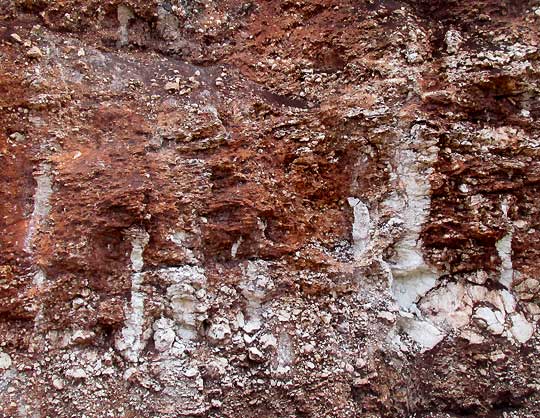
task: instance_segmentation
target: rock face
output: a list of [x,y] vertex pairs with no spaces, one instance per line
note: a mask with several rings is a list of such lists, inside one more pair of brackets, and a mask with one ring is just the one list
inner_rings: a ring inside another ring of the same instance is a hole
[[0,340],[0,415],[8,417],[414,417],[540,417],[540,338],[538,332],[540,293],[540,3],[536,1],[370,0],[193,0],[3,0],[0,4]]

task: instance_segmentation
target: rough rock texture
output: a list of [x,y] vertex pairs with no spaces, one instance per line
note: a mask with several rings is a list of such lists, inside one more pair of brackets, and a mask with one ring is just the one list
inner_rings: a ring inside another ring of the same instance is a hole
[[464,417],[540,417],[540,339],[537,328],[540,317],[540,66],[540,1],[365,0],[124,0],[1,0],[0,11],[0,415],[4,417]]

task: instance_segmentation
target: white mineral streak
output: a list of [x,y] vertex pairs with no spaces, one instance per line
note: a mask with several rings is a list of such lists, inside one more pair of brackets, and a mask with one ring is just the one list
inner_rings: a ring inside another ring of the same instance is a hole
[[[501,261],[500,272],[501,270],[499,282],[508,289],[512,286],[514,271],[513,273],[512,251],[513,227],[510,227],[508,233],[496,243],[496,248]],[[506,200],[501,203],[501,208],[506,219],[508,222],[508,203]]]
[[237,253],[240,246],[243,241],[243,238],[241,237],[232,245],[231,252],[231,256],[232,258],[236,258]]
[[200,267],[187,265],[182,267],[169,268],[158,271],[158,275],[171,284],[167,289],[167,294],[172,310],[177,335],[183,340],[191,340],[196,337],[198,325],[207,318],[206,312],[208,308],[204,301],[197,297],[197,293],[196,288],[204,289],[206,285],[206,278],[204,270]]
[[370,217],[368,208],[360,199],[353,197],[349,197],[348,202],[353,210],[353,224],[352,228],[353,248],[353,252],[355,260],[360,260],[360,259],[368,245],[370,236]]
[[[43,288],[46,278],[45,272],[40,268],[38,268],[37,272],[34,274],[32,282],[34,288],[35,288],[39,291]],[[43,304],[41,298],[38,299],[37,313],[34,319],[34,330],[37,332],[43,320]],[[38,333],[35,335],[39,335]]]
[[[52,182],[51,167],[47,164],[42,164],[35,178],[36,182],[36,187],[34,195],[34,202],[33,211],[31,215],[23,245],[25,251],[29,253],[33,252],[33,247],[35,235],[42,225],[48,216],[51,209],[50,199],[53,192],[52,187]],[[32,277],[32,284],[35,289],[39,291],[43,288],[46,279],[45,272],[39,267]],[[35,308],[37,312],[34,322],[34,329],[38,330],[43,318],[43,305],[40,297],[36,301],[37,305]]]
[[143,336],[144,314],[144,296],[141,287],[145,274],[141,272],[144,264],[143,253],[149,239],[149,234],[143,229],[132,228],[127,234],[131,240],[132,248],[130,258],[133,272],[132,276],[131,299],[130,306],[127,310],[128,314],[124,327],[115,342],[116,347],[128,361],[135,362],[138,360],[140,351],[144,348]]
[[289,335],[285,332],[281,332],[277,340],[277,348],[275,360],[273,361],[272,368],[273,372],[279,375],[284,374],[290,371],[290,366],[293,362],[294,358],[294,352],[291,339]]
[[266,262],[260,261],[249,261],[244,271],[245,281],[242,285],[242,294],[246,300],[246,320],[243,327],[244,331],[251,333],[260,329],[262,325],[262,304],[264,297],[268,290],[272,288],[273,284],[268,275]]
[[37,184],[34,196],[34,205],[24,242],[24,250],[28,252],[32,252],[32,246],[35,234],[48,215],[51,209],[50,202],[50,198],[52,194],[52,183],[51,168],[47,163],[40,166],[40,173],[35,178]]
[[[401,311],[418,313],[416,302],[435,286],[439,274],[436,270],[427,265],[424,259],[421,246],[420,233],[429,212],[431,202],[430,195],[431,191],[429,177],[431,166],[436,160],[439,149],[422,137],[423,125],[414,125],[410,133],[396,151],[394,161],[396,166],[392,179],[395,185],[394,190],[390,198],[384,202],[383,208],[388,210],[401,220],[403,233],[399,241],[394,245],[395,255],[392,259],[387,260],[392,274],[392,291]],[[428,320],[422,320],[406,316],[398,323],[411,339],[427,349],[431,348],[443,339],[444,334]]]
[[134,19],[134,14],[132,10],[128,7],[124,5],[119,5],[117,9],[117,17],[120,24],[118,30],[119,39],[118,44],[120,46],[124,46],[129,43],[128,28],[130,20]]

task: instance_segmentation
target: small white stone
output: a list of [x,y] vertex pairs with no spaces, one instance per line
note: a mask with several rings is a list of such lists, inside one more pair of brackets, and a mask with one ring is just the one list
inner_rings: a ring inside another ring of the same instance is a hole
[[423,351],[428,350],[436,346],[441,341],[442,341],[445,335],[436,327],[431,323],[427,321],[417,320],[415,319],[401,318],[399,322],[401,328],[415,342],[424,347]]
[[175,82],[167,82],[164,87],[165,90],[170,91],[176,91],[180,89],[180,86],[178,81],[173,81]]
[[9,137],[17,142],[23,142],[26,138],[24,135],[19,132],[15,132],[9,136]]
[[278,320],[281,322],[287,322],[289,321],[291,317],[291,313],[287,311],[283,310],[278,312]]
[[56,389],[61,390],[64,388],[65,384],[64,385],[64,380],[59,377],[55,376],[52,380],[52,384]]
[[251,318],[251,319],[247,321],[243,327],[242,327],[245,332],[252,333],[260,329],[262,325],[260,320],[257,318]]
[[133,367],[129,367],[131,368],[126,369],[123,374],[123,379],[127,381],[135,374],[137,373],[137,369]]
[[200,373],[196,367],[192,367],[190,368],[189,368],[184,371],[184,375],[187,377],[194,377]]
[[15,33],[11,34],[10,37],[18,43],[22,44],[23,42],[22,38],[19,35]]
[[313,352],[314,351],[314,347],[313,345],[308,343],[309,344],[305,344],[302,348],[302,352],[308,354]]
[[40,49],[36,46],[34,46],[27,51],[26,55],[30,58],[39,58],[43,56],[43,54]]
[[10,368],[12,364],[12,362],[11,358],[7,353],[1,352],[0,353],[0,370],[5,370]]
[[275,336],[271,334],[265,334],[259,338],[263,348],[272,347],[277,347],[277,340]]
[[88,377],[87,374],[84,369],[80,368],[71,368],[73,369],[68,369],[65,373],[66,376],[75,379],[84,379]]
[[386,311],[382,311],[377,314],[378,319],[379,318],[382,319],[391,323],[395,322],[396,318],[396,317],[393,313]]
[[504,360],[506,357],[506,355],[504,353],[500,352],[495,352],[490,355],[490,360],[494,362],[496,362],[500,360]]
[[75,298],[72,302],[72,307],[76,309],[85,305],[85,303],[84,299],[80,298]]
[[481,344],[485,341],[484,337],[470,330],[466,330],[462,331],[460,336],[465,339],[469,342],[469,344],[475,345],[476,344]]
[[256,361],[260,361],[264,360],[264,355],[258,348],[254,347],[250,347],[248,350],[248,355],[250,359]]

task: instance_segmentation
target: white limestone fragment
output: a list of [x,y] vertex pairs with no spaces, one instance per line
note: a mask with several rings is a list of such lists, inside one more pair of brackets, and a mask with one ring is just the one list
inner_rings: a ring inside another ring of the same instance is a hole
[[474,344],[472,345],[481,344],[486,340],[483,336],[476,333],[471,330],[466,329],[461,332],[460,336],[465,339],[468,340],[469,344]]
[[402,310],[407,311],[423,296],[436,285],[437,276],[429,273],[421,273],[419,271],[417,276],[394,277],[392,285],[392,292],[396,301]]
[[199,371],[197,367],[190,367],[185,370],[183,374],[184,374],[184,376],[191,378],[197,376],[199,373]]
[[173,313],[173,318],[176,323],[176,332],[183,340],[193,340],[197,335],[197,329],[200,322],[206,319],[206,312],[208,308],[204,301],[199,299],[205,299],[203,293],[195,290],[194,285],[202,289],[206,284],[206,277],[202,268],[194,266],[183,266],[172,268],[164,269],[158,272],[162,279],[172,283],[167,289],[167,294]]
[[244,271],[245,281],[241,284],[242,294],[246,300],[246,317],[244,326],[242,327],[247,333],[252,333],[258,330],[262,327],[262,302],[268,290],[273,289],[273,282],[269,276],[266,262],[262,261],[249,261]]
[[399,321],[399,328],[403,331],[414,341],[422,347],[422,351],[426,351],[434,347],[443,340],[445,335],[435,326],[430,322],[423,320],[419,320],[412,318],[401,318]]
[[500,292],[500,294],[504,307],[505,311],[508,313],[512,313],[515,311],[516,307],[516,301],[514,297],[508,290],[505,289]]
[[52,384],[55,389],[60,390],[64,389],[65,385],[65,384],[64,380],[57,376],[56,376],[52,378]]
[[498,311],[494,311],[488,307],[484,306],[477,309],[474,314],[474,318],[478,320],[483,323],[490,332],[496,335],[501,335],[504,330],[504,319],[502,314]]
[[444,330],[448,331],[462,328],[470,322],[470,318],[472,314],[472,302],[466,291],[464,285],[460,283],[450,283],[445,286],[433,291],[423,299],[420,307],[422,311],[427,313],[429,318],[435,325]]
[[229,364],[227,359],[223,357],[217,357],[208,363],[208,367],[212,370],[216,372],[221,376],[225,376],[227,372],[227,368]]
[[258,348],[254,347],[250,347],[248,350],[248,355],[251,360],[256,361],[263,361],[264,359],[264,355]]
[[396,315],[394,313],[386,311],[382,311],[377,314],[377,317],[391,323],[395,322],[396,319]]
[[534,326],[526,320],[526,319],[521,313],[515,313],[510,316],[512,324],[510,331],[513,336],[518,342],[523,343],[527,342],[532,336],[534,332]]
[[252,333],[257,331],[262,327],[262,323],[260,318],[258,317],[254,317],[250,319],[249,319],[242,327],[244,331],[248,333]]
[[275,365],[277,364],[277,368],[288,368],[290,364],[292,364],[294,356],[294,352],[291,339],[287,332],[281,332],[278,337],[277,346],[277,355]]

